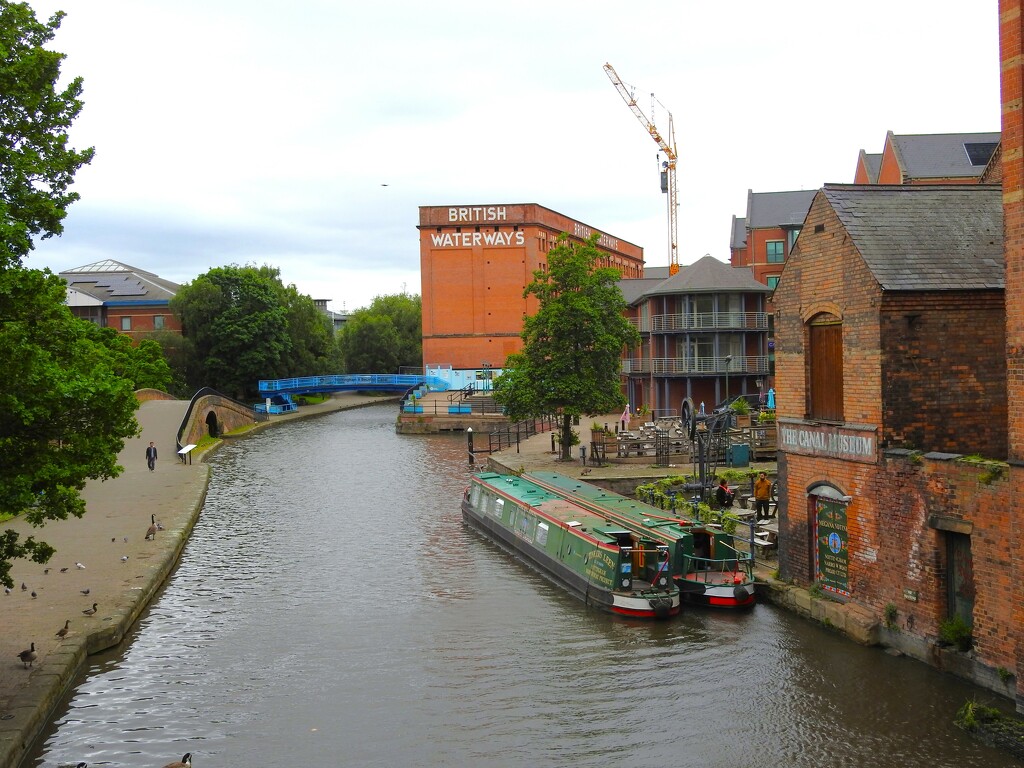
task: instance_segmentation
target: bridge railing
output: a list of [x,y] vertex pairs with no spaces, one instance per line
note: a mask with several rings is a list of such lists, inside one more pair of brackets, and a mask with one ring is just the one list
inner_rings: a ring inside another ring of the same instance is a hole
[[449,388],[447,382],[437,377],[425,377],[421,375],[386,374],[340,374],[259,381],[259,394],[263,396],[279,393],[299,394],[313,392],[370,389],[398,391],[404,391],[421,384],[425,384],[432,390],[444,391]]

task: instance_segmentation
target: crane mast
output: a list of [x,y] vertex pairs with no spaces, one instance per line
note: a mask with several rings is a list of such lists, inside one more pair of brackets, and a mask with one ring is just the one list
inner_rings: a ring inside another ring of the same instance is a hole
[[653,123],[640,108],[632,91],[626,87],[611,64],[606,63],[603,69],[627,105],[657,144],[667,159],[662,163],[663,175],[662,191],[668,194],[668,231],[669,253],[669,272],[672,276],[679,271],[677,240],[677,200],[676,167],[677,156],[672,115],[668,111],[668,142],[662,135]]

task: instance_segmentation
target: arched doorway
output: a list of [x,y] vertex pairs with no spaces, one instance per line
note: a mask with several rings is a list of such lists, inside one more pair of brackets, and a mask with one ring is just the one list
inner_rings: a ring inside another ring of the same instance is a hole
[[214,438],[218,437],[220,432],[217,419],[216,413],[214,410],[210,410],[207,415],[205,420],[207,428],[208,435]]

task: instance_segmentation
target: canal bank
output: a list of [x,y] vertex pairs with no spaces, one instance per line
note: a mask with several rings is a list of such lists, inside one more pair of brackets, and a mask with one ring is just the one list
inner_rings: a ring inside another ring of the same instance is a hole
[[[20,560],[11,567],[16,589],[0,597],[0,656],[7,661],[0,665],[0,768],[16,768],[48,722],[54,709],[83,668],[89,655],[118,645],[173,571],[203,505],[210,471],[201,454],[185,465],[177,460],[175,438],[188,401],[144,401],[137,414],[142,433],[127,442],[118,459],[125,471],[114,480],[88,482],[83,492],[87,513],[80,519],[51,522],[42,529],[34,529],[21,518],[2,524],[24,536],[37,536],[57,548],[47,565]],[[285,421],[380,403],[394,398],[344,394],[289,414],[275,416],[246,433],[246,437]],[[153,471],[146,468],[145,448],[152,440],[160,456]],[[34,644],[36,659],[26,668],[17,655]],[[153,517],[163,525],[152,539],[145,538]],[[57,634],[67,623],[68,631],[62,638]]]
[[[837,632],[862,645],[883,647],[890,653],[904,655],[961,678],[1012,701],[1015,695],[1013,678],[977,662],[970,651],[963,652],[911,636],[885,624],[884,620],[860,605],[833,600],[824,594],[778,580],[777,551],[762,552],[757,551],[754,570],[760,598]],[[518,473],[536,470],[554,471],[580,478],[623,495],[632,496],[637,486],[670,476],[692,472],[690,464],[674,467],[661,467],[648,464],[606,464],[602,466],[584,465],[580,461],[564,462],[553,452],[550,433],[524,439],[519,445],[486,457],[487,465],[499,471]],[[777,465],[771,462],[750,465],[752,470],[764,469],[774,474]],[[580,424],[581,441],[589,439],[589,427]],[[615,417],[598,417],[597,422],[614,421]]]

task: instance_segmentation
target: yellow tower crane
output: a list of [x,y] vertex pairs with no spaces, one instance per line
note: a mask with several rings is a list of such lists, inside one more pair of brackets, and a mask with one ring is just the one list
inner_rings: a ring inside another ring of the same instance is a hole
[[[674,276],[679,270],[677,243],[677,206],[676,166],[677,156],[672,115],[667,109],[669,142],[665,140],[652,121],[648,119],[638,105],[632,89],[626,87],[611,64],[605,63],[604,69],[609,78],[627,105],[658,145],[667,158],[662,164],[661,181],[662,191],[668,195],[669,274]],[[652,93],[652,116],[654,112],[654,96]]]

